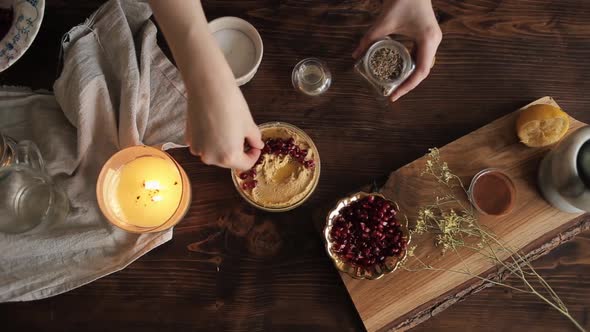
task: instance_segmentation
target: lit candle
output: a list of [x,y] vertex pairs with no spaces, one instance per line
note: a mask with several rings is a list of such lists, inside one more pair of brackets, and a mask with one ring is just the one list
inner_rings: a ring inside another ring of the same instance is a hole
[[97,196],[100,208],[110,222],[124,229],[134,232],[145,232],[162,230],[173,226],[184,216],[190,203],[190,186],[187,175],[174,160],[167,154],[157,149],[143,146],[138,146],[125,149],[112,156],[102,169],[97,184]]
[[113,208],[113,212],[121,219],[131,224],[141,227],[154,227],[159,226],[172,217],[179,205],[182,195],[180,174],[173,162],[157,157],[146,156],[136,159],[121,167],[118,176],[110,203]]

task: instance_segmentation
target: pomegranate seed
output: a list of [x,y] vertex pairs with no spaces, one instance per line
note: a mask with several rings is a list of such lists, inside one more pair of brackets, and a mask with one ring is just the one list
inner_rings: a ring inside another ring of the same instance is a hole
[[[279,138],[275,139],[271,138],[266,140],[260,156],[256,162],[253,168],[248,171],[239,174],[239,179],[246,180],[250,178],[254,179],[257,174],[255,168],[258,165],[262,163],[266,154],[272,154],[281,156],[285,156],[289,155],[300,163],[306,168],[311,169],[315,167],[315,162],[313,159],[305,160],[309,150],[303,150],[295,144],[295,139],[291,137],[287,139],[281,139]],[[247,190],[255,188],[257,184],[256,180],[245,182],[241,185],[244,190]]]
[[255,188],[257,184],[257,180],[253,180],[251,181],[243,182],[242,187],[244,190],[249,190]]
[[305,160],[303,163],[303,165],[307,168],[313,168],[315,167],[315,163],[314,160]]

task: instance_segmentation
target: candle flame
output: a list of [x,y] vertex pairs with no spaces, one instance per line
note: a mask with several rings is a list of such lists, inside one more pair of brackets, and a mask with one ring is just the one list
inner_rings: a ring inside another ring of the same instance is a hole
[[160,185],[159,181],[154,180],[144,181],[144,187],[149,190],[156,190],[160,189]]

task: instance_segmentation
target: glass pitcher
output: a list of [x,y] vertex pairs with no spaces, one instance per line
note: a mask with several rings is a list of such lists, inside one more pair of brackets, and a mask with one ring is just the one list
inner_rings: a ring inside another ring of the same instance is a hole
[[17,143],[12,139],[0,133],[0,232],[9,233],[23,233],[46,221],[62,221],[69,211],[69,203],[64,192],[56,186],[45,170],[44,163],[38,148],[32,141],[22,141]]

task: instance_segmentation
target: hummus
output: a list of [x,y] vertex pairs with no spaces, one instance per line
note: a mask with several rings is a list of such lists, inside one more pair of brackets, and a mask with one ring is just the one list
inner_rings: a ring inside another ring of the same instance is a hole
[[308,137],[294,128],[284,127],[279,125],[270,127],[261,127],[262,141],[279,138],[286,140],[293,138],[297,146],[302,149],[309,150],[305,160],[313,160],[317,166],[306,168],[301,162],[289,155],[277,155],[269,153],[262,154],[261,162],[253,169],[257,172],[253,179],[256,180],[256,186],[251,189],[243,189],[244,182],[253,181],[249,179],[243,180],[239,177],[240,172],[234,171],[234,176],[238,185],[238,189],[250,200],[257,205],[266,208],[286,208],[294,205],[306,198],[314,190],[319,178],[318,156],[315,147]]

